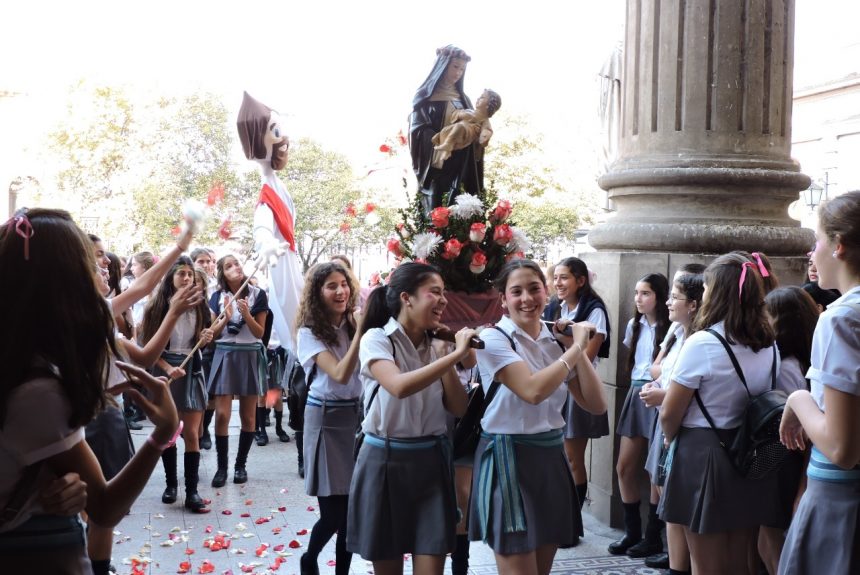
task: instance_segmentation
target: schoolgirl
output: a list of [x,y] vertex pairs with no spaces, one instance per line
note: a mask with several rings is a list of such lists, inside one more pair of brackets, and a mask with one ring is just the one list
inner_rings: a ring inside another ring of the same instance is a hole
[[459,417],[465,413],[467,397],[454,368],[457,362],[472,355],[468,344],[476,331],[464,328],[457,333],[455,350],[444,356],[441,346],[432,345],[427,331],[439,328],[446,302],[443,280],[437,270],[429,265],[411,262],[402,264],[389,275],[389,283],[371,292],[362,324],[362,336],[359,349],[360,377],[363,384],[365,417],[362,426],[365,436],[356,461],[349,493],[347,549],[373,562],[375,574],[386,575],[403,572],[403,553],[413,553],[413,571],[418,574],[442,574],[446,554],[454,550],[457,514],[445,409]]
[[580,406],[592,413],[600,414],[607,410],[601,383],[585,350],[592,325],[585,322],[574,324],[572,338],[551,331],[540,321],[547,301],[545,279],[541,268],[533,261],[520,259],[505,264],[495,282],[506,315],[493,327],[482,331],[485,348],[478,351],[478,361],[485,395],[493,394],[481,422],[483,431],[476,453],[469,532],[472,540],[484,540],[494,551],[499,573],[549,574],[557,547],[569,545],[582,534],[582,520],[563,446],[564,421],[561,411],[569,392]]
[[17,304],[8,307],[5,318],[16,328],[0,332],[0,360],[5,369],[0,388],[0,494],[4,512],[0,525],[0,562],[6,572],[93,573],[86,551],[84,529],[78,515],[47,514],[32,494],[67,473],[77,473],[87,486],[86,510],[93,522],[110,528],[120,522],[144,487],[163,449],[172,441],[179,420],[165,384],[130,364],[117,364],[130,381],[147,389],[148,399],[125,383],[114,388],[112,394],[128,390],[155,425],[154,433],[113,480],[106,482],[91,449],[84,440],[84,426],[105,404],[105,379],[117,349],[114,344],[112,310],[97,288],[97,274],[91,242],[64,211],[37,209],[17,213],[0,231],[0,297]]
[[838,288],[844,295],[830,305],[819,318],[812,343],[811,366],[806,374],[810,381],[811,391],[803,389],[794,392],[789,396],[783,415],[780,432],[783,443],[791,449],[804,449],[809,442],[813,446],[807,473],[807,486],[791,524],[779,564],[779,574],[823,573],[842,575],[860,572],[860,440],[860,327],[860,191],[851,191],[820,205],[815,249],[812,256],[818,272],[820,286],[825,289]]
[[[200,454],[199,441],[199,431],[206,402],[205,380],[202,368],[202,354],[198,348],[184,369],[179,367],[200,339],[207,345],[212,339],[211,313],[205,299],[201,298],[199,304],[178,318],[172,330],[168,344],[156,362],[156,375],[164,375],[168,377],[171,394],[184,426],[183,435],[185,446],[184,461],[185,491],[185,507],[195,513],[204,513],[209,511],[198,492]],[[180,288],[196,285],[195,275],[192,260],[183,255],[175,263],[151,298],[144,313],[141,329],[141,339],[143,343],[149,342],[163,322],[168,312],[171,299]],[[171,504],[176,501],[178,484],[177,471],[177,447],[173,446],[163,452],[162,457],[165,473],[166,487],[162,495],[162,503]],[[199,284],[198,288],[202,293],[206,286]]]
[[350,573],[351,555],[346,549],[348,496],[354,463],[353,450],[356,429],[359,423],[359,398],[361,394],[361,383],[358,378],[358,360],[361,319],[354,312],[359,290],[352,276],[339,262],[334,261],[315,265],[307,274],[298,315],[298,359],[308,377],[309,388],[304,421],[304,461],[306,466],[305,483],[306,494],[318,497],[321,518],[312,529],[307,551],[301,556],[301,574],[318,574],[317,557],[332,536],[337,533],[335,570],[338,575]]
[[221,487],[226,483],[229,448],[228,430],[233,396],[239,396],[241,428],[234,472],[233,482],[237,484],[246,483],[248,478],[246,468],[247,457],[254,439],[257,399],[264,391],[266,368],[265,352],[262,342],[268,310],[268,303],[265,291],[248,283],[240,294],[235,292],[245,283],[246,277],[238,260],[230,254],[219,259],[216,264],[219,289],[212,296],[209,303],[213,313],[216,317],[225,309],[224,315],[212,324],[216,347],[212,362],[208,386],[209,393],[215,396],[215,438],[217,457],[217,469],[212,481],[212,487]]
[[[569,323],[585,321],[595,326],[595,335],[589,341],[584,350],[596,369],[600,358],[609,358],[610,342],[610,329],[607,310],[602,299],[591,286],[590,272],[581,258],[569,257],[558,263],[554,268],[553,282],[556,293],[544,312],[544,320],[557,321],[559,329],[564,330]],[[605,412],[595,415],[579,406],[569,394],[565,409],[565,450],[572,469],[578,503],[581,509],[586,500],[588,481],[585,463],[585,452],[589,439],[598,438],[609,435],[608,416]]]
[[641,455],[647,448],[653,429],[657,410],[646,406],[639,395],[643,385],[652,381],[649,370],[659,351],[657,343],[664,339],[670,324],[667,303],[669,292],[668,280],[662,274],[654,273],[645,276],[636,283],[634,291],[635,314],[628,323],[623,343],[629,349],[627,366],[630,376],[630,387],[619,417],[616,432],[621,438],[616,468],[624,512],[625,534],[622,539],[609,545],[610,554],[626,554],[632,557],[644,557],[661,552],[663,548],[661,534],[663,525],[656,513],[659,496],[652,482],[650,493],[650,508],[645,539],[642,538],[638,481]]
[[[659,368],[650,372],[655,381],[644,384],[639,395],[646,407],[654,407],[659,411],[671,380],[672,371],[685,341],[690,334],[695,317],[701,306],[703,294],[703,279],[701,274],[677,273],[671,293],[666,303],[669,313],[669,318],[675,328],[662,347]],[[690,571],[690,557],[682,525],[668,523],[666,531],[669,553],[646,557],[646,566],[672,569],[674,573],[684,573]],[[645,467],[650,476],[651,484],[657,486],[658,493],[662,495],[662,483],[660,471],[661,457],[664,446],[664,435],[657,419],[649,443],[649,449]]]
[[[813,335],[819,315],[818,308],[809,294],[799,286],[777,287],[767,295],[765,301],[780,353],[781,363],[777,379],[777,388],[788,394],[800,389],[808,389],[808,383],[804,375],[809,369]],[[792,453],[780,467],[777,481],[781,509],[783,513],[779,523],[774,525],[762,525],[759,530],[758,543],[759,553],[767,568],[769,573],[776,573],[785,538],[785,533],[790,524],[795,504],[805,487],[802,483],[804,458],[803,453]]]
[[661,519],[682,525],[690,551],[693,573],[747,573],[747,554],[754,544],[754,535],[759,525],[772,523],[779,510],[772,481],[745,479],[738,474],[721,444],[730,441],[740,424],[749,397],[730,356],[736,357],[750,394],[757,395],[769,390],[779,368],[779,359],[773,331],[764,311],[764,289],[759,267],[741,253],[735,252],[718,257],[705,271],[703,304],[695,323],[696,332],[686,340],[673,370],[660,415],[661,423],[667,442],[675,442],[673,460],[664,486]]

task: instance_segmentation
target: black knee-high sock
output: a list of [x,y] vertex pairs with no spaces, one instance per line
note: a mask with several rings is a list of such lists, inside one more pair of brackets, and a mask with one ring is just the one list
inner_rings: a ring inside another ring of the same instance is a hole
[[275,417],[276,429],[278,430],[282,429],[282,425],[283,411],[281,410],[274,410]]
[[247,457],[254,439],[255,432],[240,431],[239,444],[235,464],[235,469],[244,469],[247,461]]
[[586,500],[587,491],[588,487],[588,482],[581,484],[576,484],[575,487],[576,493],[579,501],[580,509],[582,509]]
[[265,429],[265,411],[266,411],[265,407],[259,407],[259,405],[256,409],[255,426],[255,431],[259,432],[260,431]]
[[110,559],[106,560],[91,560],[92,571],[94,575],[110,575],[109,569],[110,563]]
[[229,442],[229,436],[220,436],[216,435],[215,438],[217,458],[217,466],[219,470],[225,470],[228,468]]
[[[336,496],[318,497],[320,513],[320,518],[312,530],[307,549],[307,554],[315,560],[319,554],[332,537],[346,521],[348,495],[337,495]],[[345,540],[344,545],[343,551],[345,551]]]
[[203,426],[203,432],[204,434],[208,433],[208,429],[212,419],[215,413],[215,409],[207,409],[204,411]]
[[470,542],[467,534],[457,534],[455,551],[451,555],[451,569],[452,575],[468,575],[469,558]]
[[691,575],[691,571],[682,571],[669,568],[669,575]]
[[335,575],[349,575],[352,557],[352,553],[346,550],[347,524],[348,496],[337,496],[343,498],[342,506],[339,510],[340,516],[336,539],[336,558]]
[[170,487],[178,487],[177,464],[177,447],[174,445],[162,451],[161,457],[165,472],[166,485]]

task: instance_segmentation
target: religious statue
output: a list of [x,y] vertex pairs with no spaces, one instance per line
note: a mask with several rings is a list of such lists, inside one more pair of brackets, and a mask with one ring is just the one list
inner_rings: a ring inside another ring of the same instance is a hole
[[486,89],[475,103],[475,110],[456,110],[452,117],[453,123],[446,126],[437,134],[431,140],[434,145],[434,150],[442,153],[434,154],[433,168],[441,168],[453,151],[460,150],[480,140],[480,136],[485,130],[489,130],[489,120],[501,106],[501,98],[496,92]]
[[273,325],[284,348],[295,352],[295,320],[303,284],[302,266],[296,251],[295,222],[296,215],[293,201],[276,172],[285,168],[288,160],[289,141],[282,126],[279,114],[245,93],[237,120],[237,127],[245,156],[250,160],[255,160],[261,168],[262,187],[253,220],[254,249],[257,254],[257,266],[269,266],[269,304],[273,314]]
[[463,50],[452,45],[437,50],[437,59],[429,75],[415,93],[410,121],[409,144],[413,167],[419,186],[421,201],[425,214],[442,205],[443,197],[447,196],[447,203],[451,205],[461,188],[468,194],[483,198],[483,150],[492,135],[492,130],[488,121],[483,122],[475,142],[467,145],[463,148],[450,150],[436,149],[432,139],[446,127],[456,122],[460,111],[473,110],[472,103],[466,95],[463,88],[466,65],[471,59]]

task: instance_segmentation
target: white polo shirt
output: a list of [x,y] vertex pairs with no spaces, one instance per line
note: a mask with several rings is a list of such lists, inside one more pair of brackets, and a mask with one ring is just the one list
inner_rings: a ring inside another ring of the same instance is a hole
[[[523,360],[532,374],[550,365],[561,357],[563,351],[545,325],[541,324],[541,332],[536,340],[520,328],[506,315],[496,325],[513,338],[517,349],[513,350],[508,339],[496,329],[489,328],[482,331],[481,336],[485,343],[485,348],[476,351],[485,395],[499,371],[509,365]],[[536,406],[521,399],[502,383],[480,422],[487,433],[502,434],[534,434],[561,428],[565,425],[561,410],[569,393],[566,382],[560,379],[556,390],[546,399]]]
[[[328,345],[316,337],[308,326],[299,328],[297,335],[297,357],[304,370],[305,374],[309,375],[315,363],[315,359],[322,351],[329,351],[339,362],[346,354],[351,342],[347,328],[347,323],[344,319],[340,326],[336,326],[337,341],[335,345]],[[342,384],[335,381],[323,370],[318,365],[311,386],[310,395],[319,399],[334,400],[345,400],[358,398],[361,393],[361,383],[358,376],[357,367],[346,384]]]
[[[378,360],[393,361],[402,372],[414,371],[436,360],[436,355],[428,337],[416,348],[395,319],[391,318],[383,328],[371,328],[361,338],[359,356],[361,366],[359,375],[364,391],[364,405],[366,414],[362,426],[365,432],[385,437],[408,438],[447,434],[447,420],[443,402],[443,388],[441,378],[419,392],[402,399],[396,398],[380,386],[372,405],[367,407],[374,390],[379,384],[370,371],[371,364]],[[392,343],[397,352],[392,352]]]
[[[683,326],[679,324],[672,324],[677,326],[675,333],[676,340],[672,347],[664,356],[661,365],[661,375],[654,383],[660,387],[667,389],[671,381],[671,376],[678,359],[682,347],[685,342],[685,334]],[[665,348],[668,338],[665,338],[663,346]]]
[[[671,381],[692,389],[698,388],[702,401],[718,429],[731,429],[739,426],[749,397],[740,380],[724,347],[716,337],[704,331],[699,331],[688,338],[681,351],[671,377]],[[754,396],[771,389],[771,370],[774,359],[774,346],[765,348],[756,353],[749,348],[738,344],[730,344],[746,379],[750,394]],[[682,423],[683,427],[694,428],[711,427],[692,397]],[[720,322],[710,327],[725,337],[724,323]],[[776,369],[779,373],[779,354],[777,349],[776,358]]]
[[860,286],[856,286],[832,303],[820,316],[814,333],[811,354],[811,366],[806,375],[810,379],[812,395],[821,410],[825,411],[824,396],[824,387],[829,387],[854,395],[860,395],[860,313],[857,309],[841,304],[850,303],[856,305],[860,304]]
[[[606,315],[602,309],[594,308],[585,321],[595,325],[597,334],[601,334],[606,338],[608,334],[607,327]],[[578,309],[578,305],[570,310],[566,301],[562,301],[560,311],[560,319],[567,319],[572,320],[576,315]],[[592,363],[596,369],[601,358],[596,355]]]
[[[631,375],[631,380],[646,380],[651,381],[650,368],[653,362],[656,331],[656,325],[649,324],[644,313],[640,318],[639,322],[641,326],[634,355],[635,362]],[[628,323],[626,329],[623,344],[629,349],[632,342],[633,323],[636,318],[631,318]]]
[[797,390],[807,388],[807,381],[805,378],[798,359],[794,356],[790,356],[782,359],[779,371],[777,375],[777,388],[789,394]]

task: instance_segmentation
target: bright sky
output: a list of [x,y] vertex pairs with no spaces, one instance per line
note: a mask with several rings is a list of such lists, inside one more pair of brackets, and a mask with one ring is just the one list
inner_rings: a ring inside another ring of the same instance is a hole
[[[4,2],[0,10],[0,89],[27,93],[37,119],[17,112],[12,119],[0,114],[5,124],[0,151],[29,140],[39,123],[55,116],[69,84],[82,78],[98,83],[169,93],[203,90],[220,94],[234,117],[244,89],[285,116],[292,137],[311,136],[361,162],[362,153],[373,154],[383,138],[406,126],[412,95],[433,66],[435,48],[453,42],[473,56],[466,74],[466,90],[474,99],[485,86],[501,93],[506,111],[530,113],[536,127],[548,134],[548,143],[564,150],[593,122],[598,101],[596,73],[622,36],[625,0],[602,0],[506,2],[479,0],[426,2],[369,0],[340,2],[335,0],[214,2],[187,0],[47,2],[43,0]],[[834,46],[854,36],[859,8],[853,0],[799,0],[797,10],[797,86],[814,82],[815,73],[836,73],[845,63],[828,55]]]

